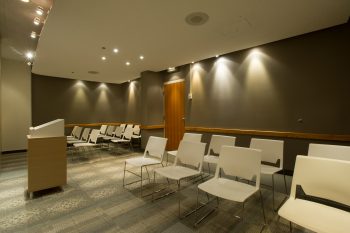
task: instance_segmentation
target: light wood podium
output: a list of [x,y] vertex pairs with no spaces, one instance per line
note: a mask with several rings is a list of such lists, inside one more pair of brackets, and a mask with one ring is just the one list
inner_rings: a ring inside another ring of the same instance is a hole
[[28,153],[27,157],[28,167],[28,194],[32,197],[33,192],[50,188],[66,185],[67,183],[67,170],[66,147],[66,138],[64,135],[64,120],[58,119],[59,120],[52,121],[38,127],[30,128],[30,135],[27,136],[28,140]]

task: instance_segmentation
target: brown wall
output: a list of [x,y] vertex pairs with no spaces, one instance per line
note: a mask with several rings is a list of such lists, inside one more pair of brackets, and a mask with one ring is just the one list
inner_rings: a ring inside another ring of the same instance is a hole
[[65,124],[84,123],[113,122],[118,122],[123,121],[123,114],[125,111],[125,104],[123,95],[124,91],[121,85],[113,84],[103,84],[95,82],[71,80],[71,79],[48,77],[32,74],[32,117],[34,126],[59,118],[65,119]]

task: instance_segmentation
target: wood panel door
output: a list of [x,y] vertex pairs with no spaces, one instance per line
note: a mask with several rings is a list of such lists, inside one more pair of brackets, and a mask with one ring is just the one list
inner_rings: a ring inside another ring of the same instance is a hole
[[184,92],[185,86],[183,80],[174,82],[168,83],[167,82],[164,86],[165,120],[164,118],[165,133],[165,137],[168,138],[167,146],[167,150],[175,150],[177,149],[182,138],[185,130],[184,105]]

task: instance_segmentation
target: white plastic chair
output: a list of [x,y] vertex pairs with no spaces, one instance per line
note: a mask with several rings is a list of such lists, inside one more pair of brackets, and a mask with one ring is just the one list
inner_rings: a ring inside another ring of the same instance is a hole
[[72,145],[80,150],[94,147],[98,147],[100,145],[96,142],[98,142],[98,137],[100,132],[101,131],[97,129],[93,129],[91,132],[88,142],[82,143],[76,143]]
[[208,167],[208,171],[210,175],[210,164],[217,164],[219,160],[219,156],[221,148],[223,145],[230,146],[235,146],[235,143],[236,137],[219,135],[212,135],[207,155],[204,156],[204,162],[207,163]]
[[310,143],[309,145],[308,156],[316,157],[320,157],[334,159],[350,161],[350,146],[333,145],[325,144],[316,144]]
[[99,132],[100,135],[98,136],[102,136],[106,134],[107,126],[108,125],[101,125]]
[[68,138],[66,139],[73,139],[74,138],[74,134],[78,127],[79,126],[74,126],[72,130],[70,135],[66,137]]
[[122,137],[123,132],[123,128],[119,126],[117,127],[116,127],[114,131],[113,131],[111,136],[107,136],[103,137],[103,141],[104,140],[108,141],[107,140],[117,139],[121,139]]
[[[273,201],[273,208],[276,212],[275,205],[275,186],[274,175],[278,172],[283,170],[283,152],[284,142],[285,141],[281,140],[261,139],[255,138],[251,138],[250,148],[259,149],[262,151],[262,159],[261,174],[267,175],[271,176],[272,185]],[[288,196],[285,174],[283,173],[285,191]]]
[[120,124],[121,129],[122,127],[123,132],[124,132],[126,125],[127,124]]
[[88,142],[89,136],[91,129],[89,128],[85,128],[80,139],[73,140],[67,141],[67,142],[68,145],[72,145],[76,143],[83,143]]
[[[184,135],[182,141],[199,142],[201,142],[202,136],[202,134],[190,133],[184,133]],[[168,151],[167,154],[167,159],[166,164],[168,164],[168,156],[171,155],[175,157],[176,157],[178,151],[176,150],[172,151]]]
[[[167,138],[158,137],[152,136],[150,136],[147,143],[144,153],[143,157],[139,157],[127,159],[126,158],[124,166],[123,187],[127,185],[132,184],[136,182],[141,182],[141,195],[142,197],[143,179],[143,168],[145,168],[148,175],[149,182],[151,182],[149,173],[147,167],[148,166],[155,165],[159,165],[159,164],[163,166],[162,161],[167,141]],[[125,173],[128,172],[140,177],[140,180],[125,184]],[[139,167],[140,169],[140,175],[126,169],[127,164],[132,166],[133,167]]]
[[78,126],[74,132],[73,137],[74,138],[67,138],[67,142],[68,141],[76,140],[81,138],[81,133],[82,135],[83,128]]
[[[228,146],[222,146],[215,174],[213,178],[205,182],[198,185],[198,189],[219,198],[241,203],[244,211],[244,205],[247,199],[257,192],[259,192],[264,220],[266,224],[265,211],[264,213],[263,201],[260,189],[261,156],[261,150],[240,147]],[[213,209],[198,221],[195,223],[197,224],[212,213],[216,209]],[[198,207],[198,191],[197,193],[197,209]],[[236,180],[231,178],[236,176]],[[242,181],[250,181],[247,183]],[[224,177],[220,176],[224,174]],[[249,182],[252,181],[252,184]]]
[[[350,187],[349,183],[350,171],[350,162],[348,161],[298,155],[296,161],[290,197],[278,211],[279,216],[310,230],[321,233],[348,233],[350,228],[350,214],[349,209],[350,203]],[[301,186],[307,196],[306,198],[301,197],[297,191],[297,186]],[[348,210],[343,210],[336,205],[348,206]],[[329,205],[330,203],[337,204],[332,207]],[[292,231],[292,225],[290,222],[290,231]]]
[[122,143],[129,144],[130,148],[132,148],[131,142],[132,132],[133,134],[133,129],[129,127],[127,128],[126,128],[121,139],[112,139],[111,142],[115,143],[119,144],[117,143]]
[[[203,160],[205,149],[205,143],[185,141],[183,139],[180,143],[177,155],[175,161],[175,163],[171,166],[164,167],[155,169],[154,172],[154,183],[156,183],[156,174],[157,174],[168,179],[175,180],[177,183],[177,190],[174,192],[180,192],[181,188],[181,181],[184,179],[200,175],[202,174],[202,170]],[[180,218],[181,216],[181,200],[182,199],[178,198],[178,212]],[[163,197],[171,193],[167,193],[161,197]],[[154,200],[153,196],[154,192],[152,194],[152,200]]]

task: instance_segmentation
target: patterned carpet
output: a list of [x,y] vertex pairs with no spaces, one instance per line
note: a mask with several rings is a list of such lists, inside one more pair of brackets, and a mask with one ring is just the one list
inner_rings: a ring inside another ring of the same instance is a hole
[[[263,222],[259,195],[252,197],[247,203],[243,213],[240,205],[220,199],[219,208],[197,227],[193,227],[196,220],[214,206],[216,202],[204,207],[196,213],[184,219],[179,220],[177,200],[181,198],[183,211],[195,208],[196,202],[197,184],[193,185],[193,181],[184,182],[181,194],[176,194],[151,202],[151,196],[140,198],[140,192],[139,183],[131,184],[125,190],[122,186],[124,159],[142,154],[135,152],[131,152],[125,149],[117,154],[115,152],[103,151],[76,159],[68,158],[68,184],[62,189],[57,188],[43,191],[35,194],[33,199],[28,199],[25,193],[27,182],[26,153],[19,154],[1,155],[0,160],[0,232],[89,232],[164,232],[169,233],[206,232],[260,232]],[[278,216],[272,209],[272,195],[269,189],[262,190],[268,224],[262,232],[289,232],[289,223],[282,219],[278,220]],[[276,201],[281,202],[286,195],[277,192]],[[144,193],[150,192],[154,186],[146,183]],[[292,232],[310,232],[296,226]],[[127,182],[133,181],[136,177],[128,173]],[[233,216],[243,214],[244,219],[240,221]],[[200,193],[200,199],[206,201],[206,194]],[[277,176],[276,181],[280,183],[284,178]],[[158,181],[166,183],[164,179]],[[290,177],[287,183],[290,184]]]

